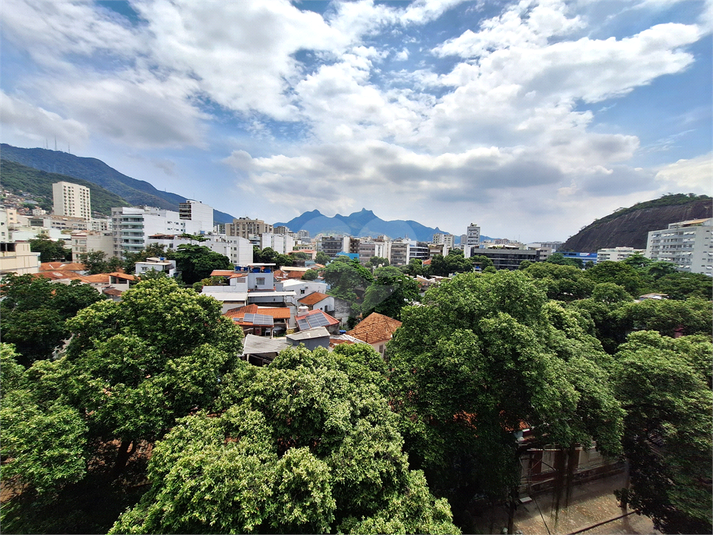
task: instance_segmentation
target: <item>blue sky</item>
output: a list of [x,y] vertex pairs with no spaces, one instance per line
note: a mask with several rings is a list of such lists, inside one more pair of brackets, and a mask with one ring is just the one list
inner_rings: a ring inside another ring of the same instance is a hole
[[471,221],[480,225],[484,234],[528,241],[567,239],[581,227],[618,208],[673,192],[711,193],[711,84],[713,9],[711,1],[641,0],[499,1],[421,0],[411,2],[244,0],[158,0],[84,2],[3,0],[1,26],[0,139],[15,146],[60,148],[81,156],[97,157],[126,174],[237,215],[283,222],[314,208],[329,216],[368,208],[384,219],[411,219],[461,235]]

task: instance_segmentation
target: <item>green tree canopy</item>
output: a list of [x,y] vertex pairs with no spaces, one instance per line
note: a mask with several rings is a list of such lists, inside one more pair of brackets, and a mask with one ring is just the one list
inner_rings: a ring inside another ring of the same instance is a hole
[[327,254],[321,251],[320,251],[316,253],[315,259],[316,263],[320,264],[325,266],[330,263],[331,259]]
[[463,251],[456,249],[451,249],[446,256],[435,254],[431,260],[430,274],[438,276],[447,276],[451,274],[469,272],[473,271],[473,265],[470,259],[465,259],[463,255]]
[[571,301],[585,298],[590,296],[595,284],[591,279],[587,278],[582,270],[574,266],[543,262],[538,262],[527,266],[525,270],[527,274],[541,282],[547,294],[548,298],[563,301]]
[[310,269],[306,271],[302,277],[302,281],[303,280],[311,281],[317,279],[319,276],[319,271],[315,269]]
[[184,283],[191,285],[201,280],[209,277],[213,270],[228,269],[234,268],[228,257],[219,253],[215,252],[204,246],[184,244],[178,247],[172,256],[176,261],[177,270],[181,272],[181,276]]
[[373,256],[368,260],[367,266],[373,268],[371,269],[377,268],[383,266],[389,266],[390,264],[389,259],[383,257]]
[[40,234],[34,239],[29,240],[31,251],[36,252],[40,252],[40,262],[67,261],[71,261],[72,257],[72,253],[71,248],[64,248],[65,241],[61,240],[53,241],[45,234]]
[[331,354],[321,348],[312,353],[303,348],[283,351],[269,367],[249,369],[250,381],[241,378],[224,401],[228,409],[219,416],[202,413],[185,418],[156,446],[148,469],[152,487],[137,506],[121,517],[109,533],[288,532],[346,532],[457,533],[446,501],[433,499],[421,473],[410,471],[394,416],[378,386],[385,379],[373,368],[380,359],[371,348],[341,346]]
[[73,316],[80,310],[96,302],[107,298],[90,286],[74,281],[68,285],[50,282],[47,278],[22,275],[9,274],[3,277],[0,295],[4,298],[0,302],[0,325],[3,341],[14,344],[20,354],[19,361],[26,366],[38,359],[46,359],[51,357],[53,352],[69,335],[64,325],[65,320]]
[[412,278],[404,274],[398,269],[394,267],[383,267],[376,269],[374,273],[376,280],[367,288],[362,306],[362,312],[365,316],[373,312],[377,312],[395,319],[400,319],[402,308],[419,299],[419,290],[418,283]]
[[628,342],[622,345],[617,355],[612,377],[617,395],[626,411],[624,441],[624,450],[630,464],[631,486],[625,498],[637,509],[653,519],[656,528],[666,533],[711,533],[713,526],[711,515],[713,504],[710,486],[711,476],[710,465],[713,452],[711,413],[713,409],[713,394],[710,389],[711,356],[713,348],[709,337],[671,339],[649,330],[631,334]]
[[83,253],[79,255],[79,261],[84,265],[86,270],[91,274],[109,273],[116,271],[120,268],[124,268],[124,263],[121,259],[114,257],[106,258],[106,253],[102,251],[93,251],[88,253]]
[[612,282],[621,286],[631,295],[637,297],[646,289],[647,282],[645,278],[641,276],[637,270],[627,263],[621,262],[604,261],[596,265],[585,271],[586,276],[596,283]]
[[588,443],[593,436],[602,452],[612,454],[619,453],[622,413],[609,387],[604,365],[610,360],[597,340],[585,332],[586,319],[548,300],[544,292],[523,272],[500,271],[491,275],[462,274],[427,292],[422,306],[405,308],[402,312],[403,324],[389,344],[389,351],[396,410],[403,416],[402,427],[411,459],[425,469],[430,485],[438,492],[449,497],[457,511],[477,492],[499,499],[510,494],[519,482],[516,439],[513,432],[525,424],[548,441],[566,447],[576,443]]
[[346,257],[341,257],[345,260],[337,259],[326,267],[323,274],[324,279],[330,286],[329,294],[355,304],[363,295],[366,289],[373,281],[373,277],[370,271],[364,267],[356,260],[350,260]]

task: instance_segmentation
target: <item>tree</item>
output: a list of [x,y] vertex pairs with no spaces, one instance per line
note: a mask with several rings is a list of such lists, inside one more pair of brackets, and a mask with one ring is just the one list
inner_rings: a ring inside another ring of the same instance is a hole
[[[650,331],[643,331],[632,334],[616,355],[616,362],[612,376],[617,395],[626,411],[624,439],[624,450],[630,465],[631,488],[619,495],[637,510],[652,518],[657,529],[665,533],[712,533],[711,512],[713,505],[710,489],[711,481],[710,463],[713,452],[711,414],[713,407],[713,394],[710,389],[711,356],[713,349],[709,339],[700,338],[691,342],[685,337],[675,340]],[[707,362],[698,361],[704,355]]]
[[350,302],[354,305],[363,295],[366,289],[373,280],[373,276],[369,270],[362,266],[355,260],[350,261],[347,257],[343,257],[345,260],[337,259],[326,267],[323,273],[324,280],[330,285],[330,289],[329,293],[334,296]]
[[212,251],[208,247],[188,244],[183,244],[178,247],[172,256],[176,261],[177,270],[181,272],[182,279],[185,284],[191,285],[201,280],[209,277],[214,270],[229,269],[234,268],[228,257],[219,253]]
[[638,273],[636,269],[625,263],[621,262],[604,261],[585,271],[586,276],[596,283],[610,282],[622,286],[631,296],[639,296],[646,287],[646,280]]
[[61,240],[53,241],[45,234],[40,234],[34,239],[29,240],[31,251],[36,252],[40,252],[40,262],[67,261],[72,259],[72,253],[70,248],[64,248],[65,241]]
[[614,315],[624,331],[640,330],[653,330],[670,337],[681,335],[710,334],[711,328],[711,301],[697,298],[691,298],[684,301],[668,300],[645,300],[639,303],[631,302],[617,309]]
[[494,269],[494,264],[492,260],[488,257],[484,255],[475,255],[470,258],[472,264],[475,269],[480,268],[482,272],[489,267],[493,267]]
[[367,266],[373,269],[384,266],[389,266],[390,264],[388,258],[379,257],[377,256],[373,256],[368,260]]
[[453,249],[445,256],[436,254],[431,260],[430,271],[431,275],[446,276],[456,273],[463,273],[473,271],[473,266],[470,260],[464,258],[462,250]]
[[21,276],[10,274],[1,279],[0,294],[3,298],[0,302],[0,328],[2,332],[3,341],[14,344],[20,355],[17,359],[24,365],[30,365],[34,360],[51,358],[53,351],[70,335],[65,326],[65,320],[73,316],[80,310],[96,302],[107,298],[89,286],[73,280],[69,285],[52,283],[47,279],[26,274]]
[[376,280],[367,288],[362,306],[362,311],[365,316],[373,312],[377,312],[395,319],[400,319],[402,308],[418,300],[419,296],[419,290],[418,283],[412,278],[402,273],[399,269],[392,267],[376,268],[374,273]]
[[410,260],[409,264],[405,265],[400,268],[404,273],[415,277],[419,275],[422,276],[426,275],[427,271],[427,267],[423,267],[423,261],[420,259],[414,259],[416,258]]
[[124,253],[124,268],[127,273],[131,273],[135,272],[135,266],[136,262],[143,262],[152,257],[163,257],[169,259],[174,259],[173,251],[169,250],[166,250],[165,246],[161,244],[149,244],[141,251],[135,253],[127,252]]
[[83,253],[79,255],[79,261],[84,265],[86,270],[91,274],[95,274],[106,273],[110,271],[108,262],[106,260],[106,253],[102,251],[95,251],[87,253]]
[[189,532],[299,533],[359,532],[457,533],[446,500],[436,500],[430,494],[421,473],[410,471],[394,416],[377,384],[384,384],[384,378],[369,365],[380,360],[373,350],[355,346],[338,348],[332,354],[321,348],[311,353],[304,348],[284,350],[269,367],[248,369],[250,380],[238,379],[225,399],[226,411],[216,416],[202,412],[184,419],[155,447],[148,471],[152,486],[140,503],[117,521],[110,533]]
[[315,269],[310,269],[306,271],[302,277],[302,280],[311,281],[317,279],[319,276],[319,272]]
[[561,265],[572,266],[580,269],[584,268],[582,259],[569,258],[565,258],[564,253],[555,252],[549,256],[545,262],[547,263]]
[[331,259],[327,254],[321,251],[320,251],[316,253],[315,259],[316,263],[320,264],[325,266],[330,263]]
[[571,301],[585,298],[590,295],[595,285],[595,283],[585,276],[582,270],[576,267],[569,265],[562,265],[553,263],[540,262],[529,265],[524,270],[527,274],[541,282],[547,294],[548,298],[563,301]]
[[690,297],[695,297],[710,300],[713,292],[713,278],[703,274],[679,272],[664,275],[657,279],[654,284],[655,290],[667,295],[669,299],[680,300],[684,300]]
[[588,444],[592,436],[605,454],[619,453],[622,412],[609,387],[606,370],[602,365],[610,361],[598,341],[584,331],[585,318],[547,299],[545,293],[523,272],[499,271],[491,275],[461,274],[426,293],[422,306],[402,309],[403,324],[389,344],[389,365],[393,370],[390,382],[394,389],[394,407],[400,415],[407,450],[415,465],[424,469],[430,485],[438,495],[448,496],[457,512],[476,494],[484,494],[495,500],[508,499],[514,507],[513,494],[519,483],[517,441],[513,433],[524,422],[544,441],[569,448],[578,443]]

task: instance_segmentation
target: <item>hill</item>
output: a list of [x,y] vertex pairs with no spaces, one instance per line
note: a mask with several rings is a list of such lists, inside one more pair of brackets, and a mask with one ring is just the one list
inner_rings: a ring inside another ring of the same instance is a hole
[[[79,157],[68,153],[38,148],[29,149],[16,147],[6,144],[0,144],[0,154],[3,159],[49,173],[56,173],[83,180],[97,185],[122,198],[131,205],[145,205],[178,211],[180,203],[185,201],[186,197],[174,193],[161,191],[156,188],[148,182],[129,177],[112,168],[102,161],[95,158]],[[232,222],[233,216],[226,213],[214,210],[214,221],[221,223]]]
[[386,221],[378,217],[370,210],[363,209],[346,216],[337,213],[334,217],[326,217],[317,210],[306,212],[295,218],[285,223],[275,223],[275,226],[284,225],[294,232],[301,230],[309,230],[311,237],[321,233],[326,234],[330,233],[350,235],[356,237],[385,235],[393,239],[400,237],[430,242],[434,233],[446,233],[437,227],[433,228],[427,227],[415,221],[409,220],[398,220]]
[[107,217],[111,216],[111,207],[130,206],[127,201],[96,184],[69,176],[55,173],[50,173],[22,165],[8,160],[0,159],[0,186],[16,194],[23,192],[30,193],[33,197],[43,208],[51,210],[53,200],[52,184],[57,182],[64,181],[81,185],[89,188],[91,192],[91,198],[92,210]]
[[645,249],[649,231],[665,228],[671,223],[687,220],[712,217],[713,205],[711,197],[703,195],[699,196],[692,194],[672,194],[650,201],[639,203],[631,207],[620,209],[605,217],[597,220],[585,227],[565,242],[559,250],[566,251],[595,252],[599,249],[622,246],[628,246],[640,249]]

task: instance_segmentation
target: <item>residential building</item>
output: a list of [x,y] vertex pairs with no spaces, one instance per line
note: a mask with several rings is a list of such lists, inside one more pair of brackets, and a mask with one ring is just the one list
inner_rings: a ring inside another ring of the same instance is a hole
[[646,249],[635,249],[632,247],[616,247],[614,248],[604,248],[597,251],[597,263],[605,261],[615,261],[615,262],[623,260],[635,254],[644,254]]
[[90,188],[81,185],[63,181],[53,184],[53,210],[55,215],[74,217],[79,217],[87,221],[91,220],[91,203]]
[[233,223],[226,224],[226,234],[229,236],[237,236],[249,239],[251,235],[261,235],[265,233],[274,233],[273,225],[267,224],[262,220],[255,219],[255,220],[246,217],[242,217],[233,220]]
[[433,235],[432,244],[441,245],[445,245],[449,249],[455,248],[455,236],[450,234],[441,233],[437,233]]
[[401,326],[401,322],[384,315],[374,312],[363,320],[353,329],[346,334],[369,344],[384,357],[386,352],[386,344],[392,338],[395,331]]
[[411,260],[418,259],[424,261],[429,259],[429,244],[426,242],[419,242],[412,239],[409,243],[409,263]]
[[29,225],[32,227],[51,229],[56,229],[63,231],[88,230],[91,221],[80,217],[68,216],[52,214],[29,218]]
[[260,239],[260,248],[263,249],[270,247],[278,253],[281,254],[288,254],[293,251],[295,243],[294,238],[288,234],[275,234],[266,232],[261,234]]
[[177,235],[156,234],[148,237],[147,241],[147,245],[153,244],[162,245],[168,250],[176,250],[181,245],[196,245],[208,247],[212,251],[223,255],[229,258],[231,263],[235,265],[248,265],[253,263],[253,248],[251,244],[247,239],[239,237],[222,235],[208,235],[204,241],[195,240],[187,236]]
[[484,256],[492,260],[495,268],[499,270],[502,269],[515,270],[519,269],[520,263],[525,260],[533,262],[541,261],[539,250],[530,250],[510,248],[490,248],[486,249],[480,249],[476,250],[474,255]]
[[409,254],[410,244],[408,240],[396,240],[391,243],[391,254],[389,259],[391,265],[396,266],[400,266],[405,265],[409,263]]
[[0,275],[11,273],[15,273],[19,275],[39,273],[40,267],[40,252],[31,252],[29,242],[0,242]]
[[463,248],[465,258],[470,258],[474,254],[472,249],[478,249],[480,246],[480,227],[473,223],[471,223],[467,228],[465,244]]
[[321,310],[328,313],[333,313],[335,308],[334,297],[321,292],[313,292],[303,297],[298,299],[299,305],[306,307],[308,311]]
[[674,263],[680,271],[705,274],[713,277],[713,246],[710,233],[713,229],[713,218],[707,218],[673,223],[669,224],[667,229],[655,230],[648,233],[647,247],[645,256],[655,261],[666,261]]
[[297,238],[301,240],[307,240],[310,238],[310,234],[309,231],[305,230],[301,230],[297,232]]
[[[348,236],[322,236],[320,241],[318,243],[318,251],[323,252],[332,258],[336,257],[337,253],[344,252],[348,252],[349,244],[350,244]],[[345,251],[345,241],[346,243],[346,247],[347,251]]]
[[74,231],[69,241],[72,251],[72,256],[75,260],[81,254],[99,251],[104,252],[107,258],[113,256],[114,252],[114,237],[111,231],[98,232],[92,231]]
[[149,236],[160,234],[178,235],[185,234],[200,234],[201,229],[205,227],[205,221],[194,219],[189,220],[181,219],[179,212],[152,207],[121,207],[112,209],[112,230],[114,238],[114,256],[122,257],[125,252],[137,252],[143,250],[148,243]]
[[136,275],[141,275],[146,273],[149,271],[158,271],[164,273],[170,277],[174,277],[176,274],[176,260],[168,260],[164,258],[150,257],[145,260],[147,261],[136,262],[135,267],[135,271]]
[[179,218],[182,220],[196,222],[193,228],[197,230],[196,234],[207,234],[213,232],[213,222],[214,212],[213,208],[199,201],[191,200],[187,200],[179,205]]
[[291,234],[291,232],[289,228],[283,225],[278,225],[280,226],[274,226],[273,230],[274,234],[283,235]]

